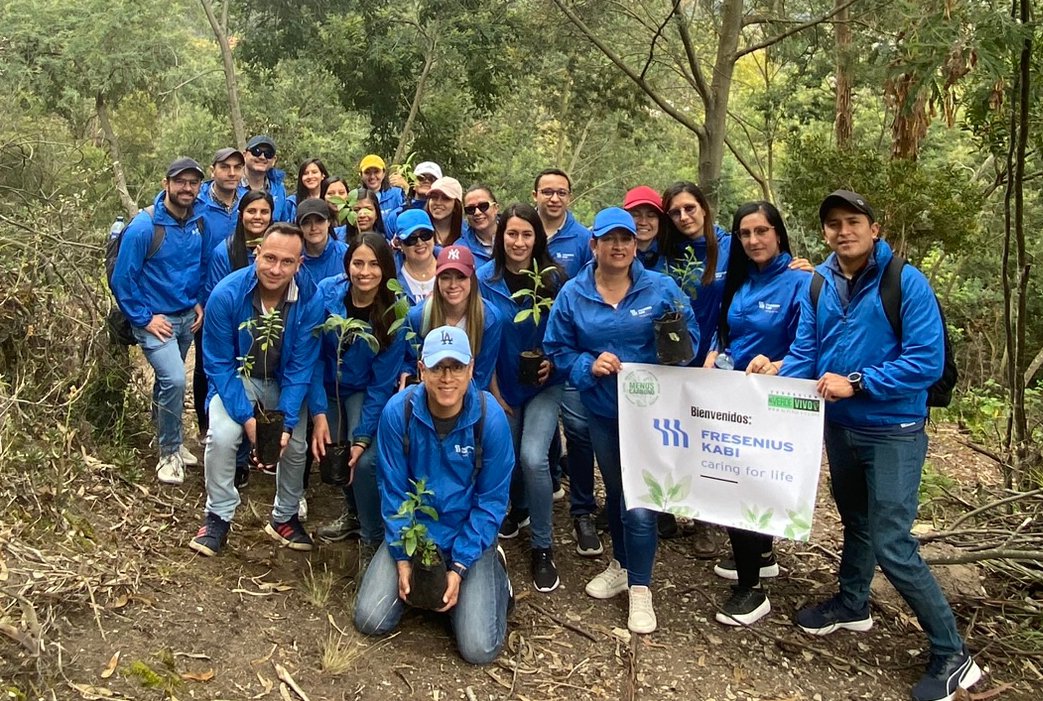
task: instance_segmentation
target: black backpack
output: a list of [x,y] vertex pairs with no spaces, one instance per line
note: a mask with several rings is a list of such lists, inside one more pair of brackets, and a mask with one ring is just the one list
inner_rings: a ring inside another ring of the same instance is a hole
[[[484,391],[479,391],[480,407],[480,419],[473,427],[473,434],[475,466],[472,476],[472,484],[477,478],[478,472],[482,467],[484,454],[482,444],[482,436],[486,414],[486,400]],[[404,457],[408,458],[410,448],[409,427],[413,413],[415,397],[415,386],[408,389],[404,409],[403,446]]]
[[[131,346],[137,344],[129,321],[117,305],[113,305],[106,319],[106,325],[112,342],[126,346]],[[106,241],[105,258],[106,275],[108,286],[112,292],[112,278],[115,265],[127,226],[118,235],[110,238]],[[154,223],[153,234],[146,256],[146,260],[153,258],[161,247],[165,237],[165,226]],[[144,210],[151,219],[154,215],[154,206],[150,205]]]
[[[902,336],[902,319],[901,315],[902,293],[901,277],[903,267],[908,263],[902,256],[894,255],[888,263],[882,274],[879,287],[879,292],[886,317],[897,339],[901,342]],[[958,376],[953,350],[943,310],[936,294],[935,297],[943,327],[944,358],[942,376],[927,389],[927,406],[943,408],[950,405]],[[811,305],[816,310],[822,287],[825,281],[822,275],[816,271],[813,277],[810,290]]]

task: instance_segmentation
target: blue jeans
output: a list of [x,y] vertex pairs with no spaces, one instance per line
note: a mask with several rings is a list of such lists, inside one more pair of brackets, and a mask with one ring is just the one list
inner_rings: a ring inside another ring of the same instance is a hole
[[524,491],[522,498],[516,501],[512,496],[512,507],[527,506],[531,522],[531,544],[533,548],[550,548],[552,544],[553,487],[548,459],[549,447],[557,427],[557,422],[564,386],[557,384],[543,389],[522,406],[514,407],[514,415],[508,418],[514,442],[515,452],[518,457]]
[[[383,541],[385,532],[381,511],[381,501],[377,485],[376,469],[378,448],[375,435],[372,442],[362,454],[355,468],[352,484],[344,486],[343,491],[348,504],[356,508],[361,527],[361,540],[367,544],[375,545]],[[327,395],[328,409],[327,418],[333,443],[339,443],[346,437],[353,437],[360,420],[365,391],[359,391],[348,395],[341,403],[332,395]]]
[[[245,436],[244,427],[227,414],[219,394],[210,401],[209,414],[210,426],[207,434],[204,463],[207,496],[206,510],[226,521],[231,521],[240,502],[239,492],[234,485],[236,454]],[[276,473],[276,492],[272,515],[273,522],[280,523],[287,521],[298,512],[298,505],[303,492],[303,476],[305,463],[307,414],[303,406],[299,421],[292,432],[290,440],[279,460]],[[276,380],[261,380],[252,378],[243,385],[251,400],[260,399],[266,407],[278,406],[279,388]]]
[[[495,660],[499,654],[505,639],[507,610],[510,598],[508,575],[494,546],[487,549],[469,569],[460,587],[457,604],[448,613],[461,655],[470,664],[487,664]],[[354,618],[356,629],[364,635],[386,635],[398,625],[406,605],[398,596],[398,575],[397,564],[390,554],[386,543],[382,543],[366,570],[357,594]]]
[[950,606],[927,565],[919,555],[919,544],[910,531],[918,509],[918,490],[927,447],[927,437],[923,430],[913,433],[882,435],[859,432],[826,422],[825,439],[830,466],[831,488],[845,530],[839,576],[840,593],[844,604],[855,609],[863,607],[868,601],[875,564],[879,564],[884,574],[912,609],[929,640],[932,653],[949,655],[960,651],[963,644]]
[[165,342],[143,328],[132,327],[134,336],[155,373],[152,401],[153,420],[156,424],[160,455],[165,456],[177,452],[182,444],[182,417],[186,384],[186,372],[184,362],[193,339],[192,325],[195,320],[195,313],[191,309],[186,312],[164,315],[172,328],[172,334]]
[[587,411],[582,403],[579,391],[566,384],[562,400],[561,415],[566,441],[570,497],[570,512],[573,517],[595,513],[596,503],[594,493],[594,452],[591,445],[592,437],[589,429]]
[[614,557],[628,573],[628,585],[646,586],[650,585],[657,544],[657,511],[641,508],[627,509],[623,495],[622,486],[618,417],[591,416],[589,428],[594,450],[605,486],[606,494],[605,507],[608,517]]

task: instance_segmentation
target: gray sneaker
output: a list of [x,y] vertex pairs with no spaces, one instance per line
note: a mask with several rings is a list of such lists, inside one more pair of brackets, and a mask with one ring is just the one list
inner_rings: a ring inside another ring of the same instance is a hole
[[360,535],[360,523],[356,515],[348,511],[344,511],[337,519],[318,528],[316,534],[320,539],[326,542],[337,542],[351,537]]

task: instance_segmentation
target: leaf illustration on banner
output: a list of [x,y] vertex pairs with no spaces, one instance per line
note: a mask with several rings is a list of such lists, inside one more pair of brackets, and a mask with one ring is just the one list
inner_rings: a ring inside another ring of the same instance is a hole
[[642,470],[642,476],[644,481],[650,492],[643,496],[642,500],[648,501],[662,508],[665,507],[664,492],[663,488],[651,473],[646,470]]
[[[676,502],[681,501],[687,498],[691,487],[691,476],[686,476],[676,484],[668,488],[667,494],[669,502]],[[670,479],[668,476],[668,484]]]
[[742,512],[744,517],[751,530],[760,531],[764,531],[769,527],[773,514],[773,510],[769,508],[761,514],[756,508],[742,504]]
[[810,537],[811,523],[811,513],[806,509],[798,512],[787,510],[789,521],[784,530],[784,536],[789,539],[806,541]]

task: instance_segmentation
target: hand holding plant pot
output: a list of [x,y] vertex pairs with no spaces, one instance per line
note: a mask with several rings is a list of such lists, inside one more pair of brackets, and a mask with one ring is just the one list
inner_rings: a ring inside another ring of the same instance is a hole
[[669,310],[659,317],[653,320],[657,357],[660,363],[670,365],[689,365],[695,356],[692,340],[688,332],[684,312],[685,300],[675,299],[673,303],[673,309]]
[[[433,520],[438,520],[437,511],[427,503],[429,497],[434,497],[434,492],[426,488],[426,480],[409,480],[414,489],[408,492],[397,513],[396,518],[406,518],[407,522],[399,531],[400,539],[392,544],[401,547],[410,558],[408,578],[404,600],[412,606],[432,610],[442,610],[447,606],[443,599],[447,589],[447,574],[444,560],[436,544],[430,539],[426,525],[418,521],[417,515],[422,514]],[[399,568],[400,580],[399,587],[400,597],[403,593],[402,568],[401,563]]]
[[[534,325],[539,328],[543,315],[549,312],[554,300],[542,293],[549,288],[544,279],[547,270],[540,270],[537,260],[533,259],[530,267],[522,271],[532,280],[532,287],[520,289],[511,296],[514,300],[528,300],[528,306],[517,312],[513,320],[515,324],[520,324],[531,318]],[[553,367],[538,344],[535,348],[520,353],[519,372],[518,380],[522,385],[539,386],[546,382]]]

